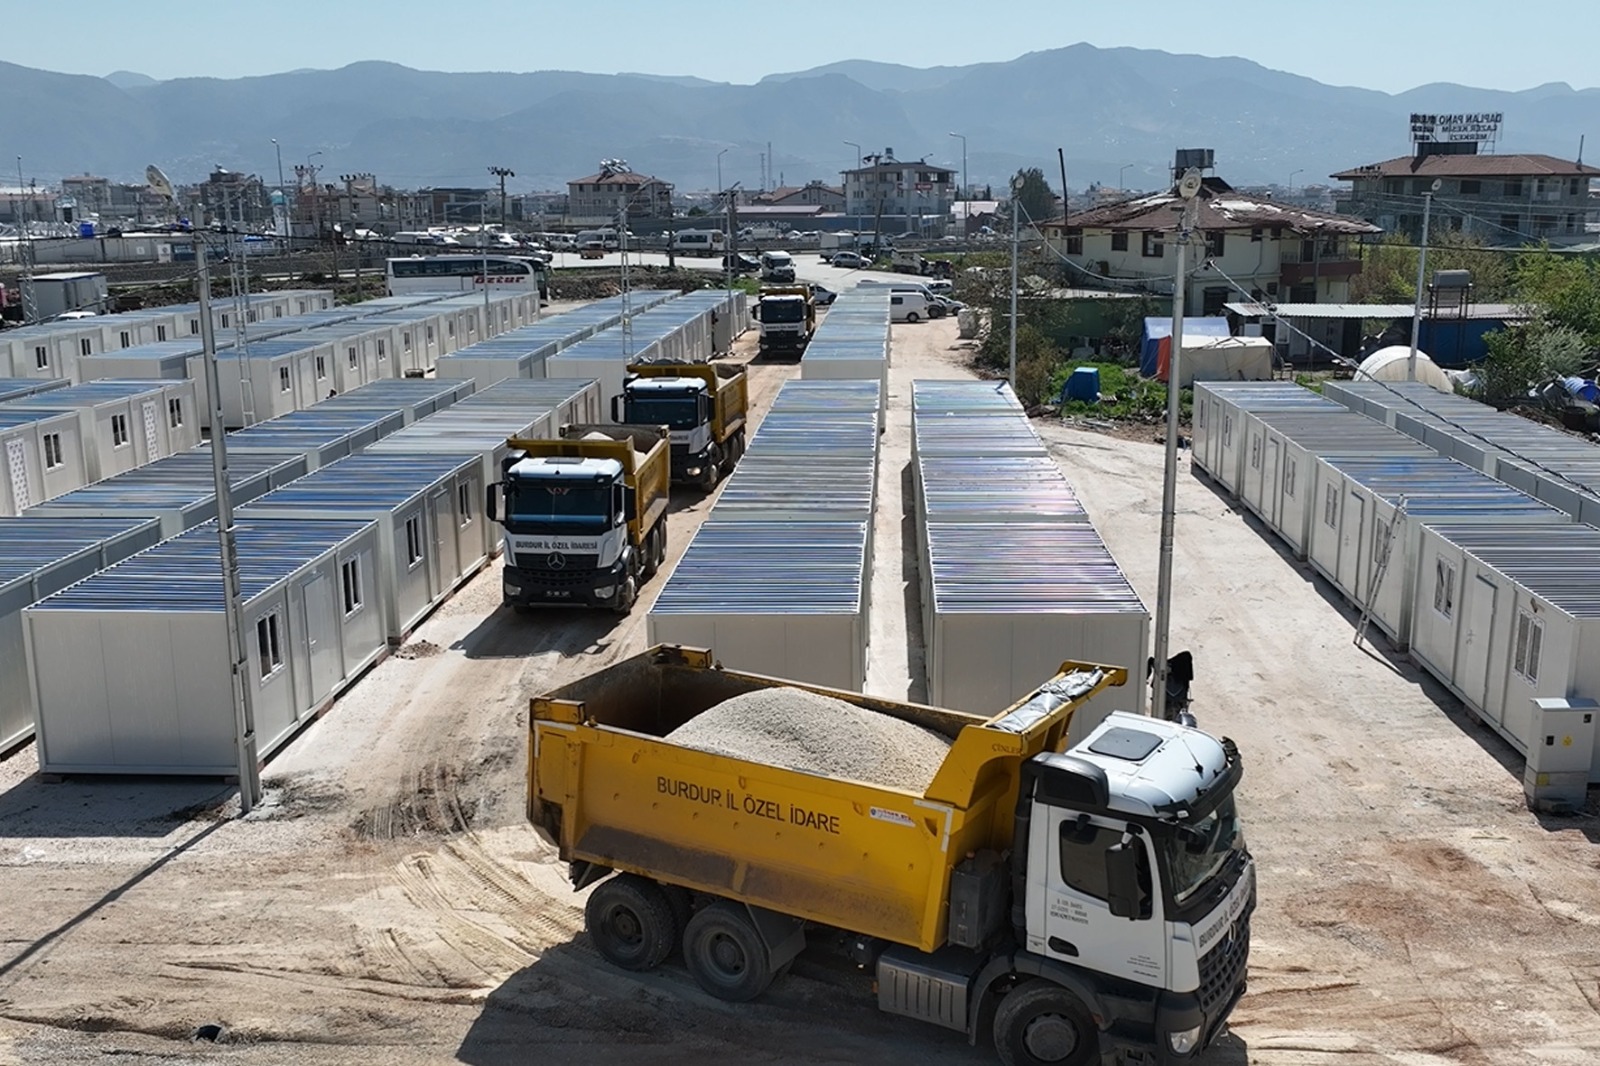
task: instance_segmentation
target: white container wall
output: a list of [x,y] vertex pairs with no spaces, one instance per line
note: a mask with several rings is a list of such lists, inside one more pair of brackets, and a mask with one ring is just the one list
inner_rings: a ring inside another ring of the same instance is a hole
[[647,618],[649,642],[709,647],[726,667],[861,692],[868,664],[870,585],[866,570],[871,554],[871,534],[880,424],[878,382],[788,382],[782,387],[707,519],[662,588]]
[[[1454,692],[1476,714],[1524,755],[1535,738],[1532,700],[1541,697],[1591,697],[1600,692],[1600,598],[1595,591],[1600,571],[1600,531],[1584,526],[1524,528],[1505,524],[1490,526],[1467,524],[1433,526],[1424,531],[1420,551],[1422,576],[1415,587],[1413,658]],[[1600,745],[1598,741],[1590,763],[1589,782],[1600,783]]]
[[0,756],[34,735],[32,691],[28,679],[23,613],[26,607],[158,542],[160,529],[154,521],[73,519],[49,522],[0,519]]
[[103,479],[194,447],[200,440],[198,403],[194,384],[187,381],[99,380],[9,402],[1,410],[74,410],[80,419],[80,435],[85,444],[86,474],[90,481]]
[[1074,717],[1070,737],[1082,737],[1114,709],[1145,711],[1144,665],[1148,654],[1151,616],[1082,511],[1065,479],[1044,469],[1054,463],[1009,387],[988,382],[919,380],[912,385],[912,436],[929,703],[977,713],[997,713],[1048,680],[1064,661],[1099,662],[1128,669],[1130,684],[1099,695]]
[[1290,410],[1339,410],[1339,405],[1291,382],[1196,382],[1193,391],[1193,427],[1191,451],[1194,464],[1236,496],[1245,473],[1248,443],[1244,420],[1245,413]]
[[83,445],[81,425],[77,412],[70,410],[0,410],[0,516],[18,516],[29,508],[88,484],[88,462]]
[[879,381],[883,400],[887,404],[890,349],[890,298],[888,292],[854,290],[840,295],[828,310],[801,359],[800,376],[808,380],[831,380],[870,379]]
[[[36,704],[40,771],[64,774],[135,773],[212,776],[237,773],[235,727],[216,531],[208,526],[160,544],[26,609],[28,659]],[[244,630],[259,754],[265,760],[385,652],[381,611],[368,590],[375,589],[376,529],[371,522],[264,520],[237,524]]]
[[474,457],[395,453],[356,456],[335,463],[254,501],[238,512],[241,520],[280,518],[369,520],[376,523],[378,547],[374,591],[381,603],[387,640],[395,645],[488,561],[495,540],[481,508],[485,495],[482,464]]

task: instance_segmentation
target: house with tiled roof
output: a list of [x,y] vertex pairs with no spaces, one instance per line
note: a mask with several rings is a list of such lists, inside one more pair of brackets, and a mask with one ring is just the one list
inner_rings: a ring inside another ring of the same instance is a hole
[[597,173],[568,182],[567,223],[573,225],[615,225],[625,206],[629,219],[671,218],[673,186],[655,177],[633,172],[622,160],[606,160]]
[[[1186,299],[1194,314],[1219,315],[1226,302],[1243,298],[1306,303],[1347,302],[1351,280],[1361,270],[1360,241],[1381,232],[1378,227],[1362,219],[1269,200],[1237,191],[1220,177],[1206,176],[1198,193],[1197,228],[1191,244]],[[1172,293],[1182,201],[1175,188],[1105,204],[1040,226],[1048,246],[1071,265],[1066,273],[1071,284],[1135,288],[1165,295]]]
[[1429,230],[1465,232],[1491,246],[1517,246],[1538,241],[1563,246],[1594,240],[1587,227],[1600,219],[1600,209],[1591,194],[1591,185],[1600,175],[1600,168],[1541,154],[1481,154],[1457,152],[1418,153],[1340,171],[1331,177],[1351,184],[1349,189],[1336,194],[1336,209],[1368,220],[1387,230],[1418,239],[1422,226],[1424,194],[1433,193]]

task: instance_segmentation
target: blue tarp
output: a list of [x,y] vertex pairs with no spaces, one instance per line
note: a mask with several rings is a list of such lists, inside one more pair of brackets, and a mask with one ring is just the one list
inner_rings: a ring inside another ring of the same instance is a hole
[[[1146,377],[1155,377],[1158,371],[1159,342],[1171,335],[1171,317],[1145,317],[1140,348],[1140,373]],[[1210,337],[1226,337],[1232,335],[1227,320],[1222,317],[1185,317],[1183,327],[1185,338],[1201,336]]]

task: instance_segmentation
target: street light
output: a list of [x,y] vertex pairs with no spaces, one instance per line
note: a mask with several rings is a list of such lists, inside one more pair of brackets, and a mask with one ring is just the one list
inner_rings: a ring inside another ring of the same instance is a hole
[[[732,235],[729,231],[731,211],[725,209],[723,213],[725,274],[726,289],[731,296],[732,289],[732,262],[729,258],[731,250]],[[724,190],[722,180],[722,156],[728,152],[730,148],[724,148],[718,152],[716,158],[717,180],[717,194],[719,198],[724,197]]]
[[278,180],[278,190],[280,202],[284,215],[283,229],[282,236],[288,237],[289,231],[288,203],[284,183],[281,146],[276,138],[271,138],[271,142],[274,146],[277,160]]
[[1131,168],[1134,164],[1124,164],[1119,171],[1119,183],[1118,187],[1119,191],[1126,191],[1125,178],[1126,170]]
[[968,188],[967,155],[967,139],[965,135],[959,133],[951,132],[949,136],[960,139],[963,145],[962,152],[962,158],[963,194],[961,199],[966,202],[969,198]]
[[[311,163],[312,158],[322,155],[322,151],[318,150],[307,155],[307,173],[311,180],[313,195],[312,211],[313,217],[314,241],[320,240],[320,209],[319,204],[320,198],[316,194],[316,172]],[[337,273],[335,278],[337,282]]]
[[1288,188],[1290,193],[1293,193],[1295,177],[1300,173],[1304,172],[1304,168],[1300,168],[1291,172]]

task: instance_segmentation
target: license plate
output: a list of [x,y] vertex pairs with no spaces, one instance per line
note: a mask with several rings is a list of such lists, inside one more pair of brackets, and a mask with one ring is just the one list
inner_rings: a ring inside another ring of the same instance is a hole
[[545,594],[547,598],[566,598],[570,597],[570,591],[566,590],[547,590]]

